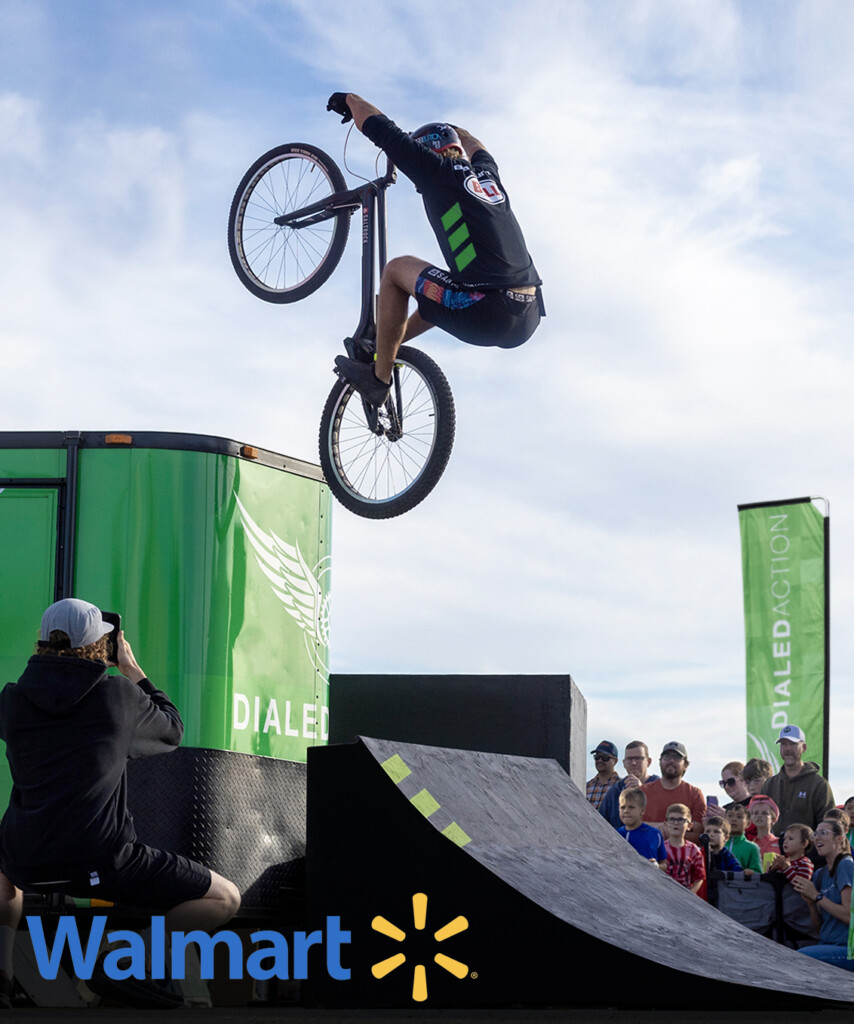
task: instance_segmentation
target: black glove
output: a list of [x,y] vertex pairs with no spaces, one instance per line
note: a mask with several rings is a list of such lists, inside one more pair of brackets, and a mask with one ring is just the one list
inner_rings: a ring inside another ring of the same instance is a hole
[[331,95],[327,104],[327,111],[332,111],[342,116],[342,123],[346,123],[352,120],[352,114],[346,102],[347,93],[343,92],[336,92]]

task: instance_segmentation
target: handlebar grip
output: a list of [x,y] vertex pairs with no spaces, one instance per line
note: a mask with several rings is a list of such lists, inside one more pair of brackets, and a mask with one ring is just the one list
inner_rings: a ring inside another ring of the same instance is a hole
[[346,123],[352,120],[352,114],[346,101],[347,92],[336,92],[331,95],[327,103],[326,111],[332,111],[342,116],[342,123]]

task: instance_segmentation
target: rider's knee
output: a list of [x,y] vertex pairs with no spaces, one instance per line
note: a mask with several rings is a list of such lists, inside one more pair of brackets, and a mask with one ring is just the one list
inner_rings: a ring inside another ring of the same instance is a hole
[[381,286],[393,285],[405,291],[411,292],[415,282],[423,267],[428,265],[423,259],[409,255],[391,258],[384,268],[381,279]]

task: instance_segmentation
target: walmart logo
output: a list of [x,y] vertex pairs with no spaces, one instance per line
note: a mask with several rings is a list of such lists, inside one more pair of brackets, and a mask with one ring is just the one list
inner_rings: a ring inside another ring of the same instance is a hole
[[[460,980],[469,974],[469,966],[441,952],[437,952],[433,959],[437,965]],[[406,963],[406,955],[401,951],[371,966],[374,978],[381,979]],[[423,893],[415,893],[412,898],[414,930],[421,932],[426,929],[428,896]],[[412,993],[413,1000],[422,1002],[428,999],[426,965],[419,963],[414,965]],[[399,943],[404,943],[408,935],[381,915],[372,920],[372,929]],[[468,921],[464,916],[458,916],[437,930],[433,937],[438,944],[468,929]]]

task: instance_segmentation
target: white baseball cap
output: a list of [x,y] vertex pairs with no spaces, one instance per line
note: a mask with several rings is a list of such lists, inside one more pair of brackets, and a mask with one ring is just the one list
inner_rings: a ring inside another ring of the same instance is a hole
[[103,620],[101,612],[96,606],[78,599],[70,598],[58,601],[47,608],[42,616],[40,637],[41,641],[49,641],[51,631],[62,631],[68,636],[72,648],[80,648],[90,645],[114,629],[114,625]]
[[783,740],[789,740],[797,742],[802,742],[806,743],[806,737],[802,729],[795,725],[790,724],[783,727],[780,732],[778,739],[774,742],[779,743]]

